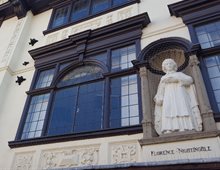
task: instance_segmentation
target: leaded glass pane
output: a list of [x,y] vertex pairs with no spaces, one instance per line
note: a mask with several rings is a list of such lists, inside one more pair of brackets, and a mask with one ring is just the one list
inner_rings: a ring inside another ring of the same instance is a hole
[[139,124],[139,106],[137,86],[137,75],[129,75],[131,76],[126,76],[113,79],[112,78],[111,85],[111,100],[110,107],[111,105],[110,122],[110,127],[113,128],[121,127],[126,126],[135,125]]
[[203,49],[213,47],[220,45],[220,29],[219,24],[220,22],[218,21],[219,22],[215,22],[200,26],[196,27],[195,30],[200,44]]
[[71,21],[76,21],[80,19],[84,18],[89,15],[89,0],[79,0],[75,2],[73,6],[72,15],[71,19],[73,20]]
[[37,81],[35,88],[37,89],[38,88],[42,88],[50,86],[54,76],[54,69],[49,69],[51,70],[48,70],[40,72],[40,74]]
[[43,125],[46,113],[48,103],[50,94],[45,94],[41,95],[32,97],[28,111],[24,126],[22,134],[21,139],[26,139],[36,137],[40,137],[42,132]]
[[[212,89],[208,89],[209,94],[210,93],[214,93],[215,99],[216,102],[219,107],[220,103],[220,99],[219,97],[220,95],[220,55],[215,55],[217,56],[211,56],[204,59],[207,71],[208,71],[208,75],[211,83]],[[215,112],[219,112],[220,111],[218,107],[218,110],[215,110]]]
[[77,84],[80,83],[88,81],[97,79],[102,77],[102,69],[100,67],[92,65],[86,65],[88,66],[79,67],[75,69],[62,78],[61,82],[59,84],[60,86],[65,85]]
[[117,71],[130,68],[133,66],[131,62],[132,60],[136,59],[136,52],[135,45],[130,45],[132,46],[128,46],[123,48],[117,49],[112,51],[111,58],[112,62],[111,63],[111,68],[113,71]]

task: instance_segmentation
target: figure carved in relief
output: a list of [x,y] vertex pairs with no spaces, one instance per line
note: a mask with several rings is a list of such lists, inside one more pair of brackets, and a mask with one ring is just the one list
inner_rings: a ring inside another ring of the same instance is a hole
[[177,72],[177,66],[176,62],[172,59],[165,59],[162,64],[162,68],[166,75],[162,76],[159,84],[156,96],[154,97],[155,105],[155,129],[159,135],[164,134],[176,132],[189,131],[191,130],[200,131],[202,130],[202,121],[200,112],[198,106],[195,89],[192,77],[189,76],[181,72]]

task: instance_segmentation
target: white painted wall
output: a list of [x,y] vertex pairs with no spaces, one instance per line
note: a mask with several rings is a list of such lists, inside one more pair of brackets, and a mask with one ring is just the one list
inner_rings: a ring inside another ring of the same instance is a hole
[[[142,138],[142,134],[126,136],[84,140],[75,141],[55,144],[34,146],[14,149],[10,149],[7,142],[14,139],[26,99],[26,93],[24,92],[29,90],[30,85],[34,71],[34,62],[27,51],[67,38],[71,34],[86,30],[90,25],[94,29],[146,12],[150,15],[151,22],[143,31],[141,46],[142,49],[152,42],[164,37],[183,37],[187,39],[190,39],[187,27],[182,22],[181,18],[171,17],[168,10],[167,5],[181,0],[141,0],[141,4],[136,4],[84,22],[63,29],[56,32],[51,33],[44,36],[42,32],[47,29],[52,9],[41,14],[34,16],[29,11],[26,17],[22,19],[24,21],[20,31],[16,39],[14,44],[10,44],[13,38],[17,23],[19,22],[16,17],[10,19],[4,22],[0,28],[0,40],[1,44],[0,49],[0,169],[16,169],[17,160],[26,158],[25,156],[31,157],[31,169],[39,169],[42,156],[42,154],[48,151],[57,153],[68,148],[85,148],[91,145],[100,146],[99,157],[98,164],[110,164],[115,163],[111,154],[113,152],[115,144],[119,146],[119,150],[123,145],[126,149],[126,153],[129,154],[129,147],[136,146],[136,152],[134,156],[126,160],[120,159],[118,163],[124,163],[134,161],[142,162],[144,161],[141,149],[138,143],[138,139]],[[7,62],[1,63],[1,61],[10,45],[13,46]],[[21,75],[27,79],[19,86],[15,83],[16,77]],[[28,44],[30,38],[34,38],[40,41],[33,46],[28,45]],[[21,65],[25,60],[31,63],[26,66]]]

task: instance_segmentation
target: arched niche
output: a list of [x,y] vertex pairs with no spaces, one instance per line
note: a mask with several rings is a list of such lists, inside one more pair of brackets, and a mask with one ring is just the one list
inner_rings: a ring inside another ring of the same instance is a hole
[[193,45],[190,41],[180,37],[170,37],[168,38],[163,38],[151,43],[143,49],[138,57],[138,62],[140,67],[146,67],[147,71],[149,86],[150,91],[149,92],[151,102],[152,114],[154,110],[154,104],[153,99],[156,93],[159,82],[161,77],[164,73],[162,70],[162,62],[167,58],[171,58],[175,60],[178,66],[178,71],[182,71],[190,76],[191,74],[189,67],[188,68],[189,62],[189,57],[192,53],[196,53],[196,51],[201,47],[198,45]]

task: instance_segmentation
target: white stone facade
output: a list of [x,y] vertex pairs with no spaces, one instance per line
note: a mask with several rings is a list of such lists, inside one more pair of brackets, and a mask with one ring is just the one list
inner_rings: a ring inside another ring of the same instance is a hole
[[[205,161],[220,161],[220,140],[218,136],[208,138],[156,144],[141,146],[139,140],[143,137],[142,133],[109,137],[103,137],[84,140],[76,140],[72,141],[22,147],[10,149],[8,145],[8,141],[14,141],[24,107],[27,96],[25,92],[29,90],[35,69],[33,60],[27,51],[63,40],[74,34],[90,29],[94,30],[126,19],[143,13],[147,12],[150,18],[151,22],[143,31],[141,42],[141,49],[153,42],[162,38],[173,37],[181,37],[190,40],[190,36],[187,26],[183,23],[181,18],[177,18],[170,15],[167,5],[181,0],[142,0],[140,2],[97,17],[62,29],[45,35],[42,34],[47,28],[52,11],[51,9],[34,16],[30,10],[25,17],[18,20],[16,16],[4,21],[0,27],[0,129],[0,169],[7,170],[11,169],[16,170],[26,170],[43,169],[64,168],[98,166],[125,164],[136,164],[141,163],[147,165],[156,163],[160,164],[172,161],[186,163],[200,160]],[[17,76],[23,76],[26,80],[19,86],[16,82]],[[34,47],[28,45],[30,38],[36,38],[38,41]],[[21,65],[25,61],[29,62],[28,66]],[[219,131],[220,129],[220,123],[216,123]],[[0,5],[6,2],[6,0],[1,0]]]

